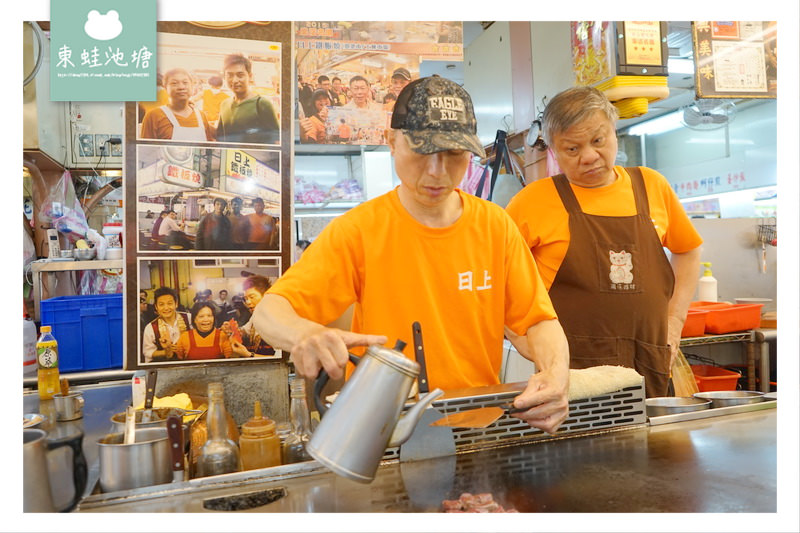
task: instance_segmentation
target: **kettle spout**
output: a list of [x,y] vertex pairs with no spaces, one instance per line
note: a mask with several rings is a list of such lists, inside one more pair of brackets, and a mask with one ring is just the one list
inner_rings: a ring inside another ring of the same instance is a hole
[[432,402],[443,395],[443,391],[438,388],[427,394],[422,398],[398,420],[388,444],[387,447],[395,447],[400,445],[409,439],[425,409],[429,407]]

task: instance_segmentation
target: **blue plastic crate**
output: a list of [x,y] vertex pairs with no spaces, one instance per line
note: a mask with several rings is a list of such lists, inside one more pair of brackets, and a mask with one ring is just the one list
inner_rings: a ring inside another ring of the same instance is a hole
[[59,346],[59,372],[67,372],[116,368],[122,368],[123,345],[122,330],[122,294],[64,296],[41,300],[41,325],[50,325]]

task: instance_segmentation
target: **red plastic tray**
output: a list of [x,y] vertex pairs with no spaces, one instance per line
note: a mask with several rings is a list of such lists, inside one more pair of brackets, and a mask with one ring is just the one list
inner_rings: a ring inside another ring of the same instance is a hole
[[705,333],[721,334],[754,329],[760,326],[762,304],[733,304],[722,302],[701,302],[690,303],[690,309],[707,311],[708,313],[705,318]]
[[693,337],[702,336],[705,331],[706,316],[708,311],[700,309],[688,309],[687,316],[681,333],[681,337]]
[[717,367],[710,365],[690,365],[700,392],[736,390],[738,381],[741,377],[740,373]]

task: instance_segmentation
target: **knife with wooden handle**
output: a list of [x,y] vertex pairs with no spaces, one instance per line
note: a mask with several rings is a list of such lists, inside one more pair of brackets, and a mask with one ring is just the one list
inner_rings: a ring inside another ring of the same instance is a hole
[[183,430],[182,417],[172,415],[167,418],[167,432],[169,440],[171,464],[172,468],[173,478],[172,482],[180,482],[184,480]]
[[155,394],[155,389],[157,377],[157,370],[148,370],[146,378],[146,390],[144,406],[144,410],[142,414],[141,421],[143,423],[151,422],[152,418],[152,414],[153,402]]
[[430,392],[429,385],[422,338],[421,326],[419,322],[414,322],[412,325],[412,334],[414,345],[414,352],[417,363],[420,365],[420,372],[417,379],[418,383],[418,390],[420,395]]

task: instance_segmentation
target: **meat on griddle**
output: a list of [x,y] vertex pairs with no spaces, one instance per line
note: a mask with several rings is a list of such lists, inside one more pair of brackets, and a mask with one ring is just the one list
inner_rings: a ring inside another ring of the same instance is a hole
[[442,503],[443,512],[452,513],[474,512],[483,513],[514,513],[519,512],[512,508],[506,510],[499,503],[495,502],[491,493],[482,493],[474,495],[470,493],[462,493],[458,500],[444,500]]

